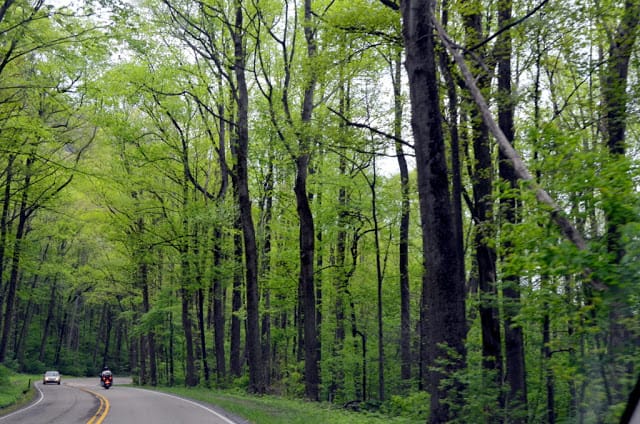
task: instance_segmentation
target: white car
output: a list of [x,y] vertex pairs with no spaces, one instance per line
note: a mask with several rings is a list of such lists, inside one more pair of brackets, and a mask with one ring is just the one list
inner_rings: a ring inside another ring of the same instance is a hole
[[60,385],[61,383],[61,376],[59,372],[57,371],[48,371],[44,374],[43,379],[43,384],[46,384],[51,383]]

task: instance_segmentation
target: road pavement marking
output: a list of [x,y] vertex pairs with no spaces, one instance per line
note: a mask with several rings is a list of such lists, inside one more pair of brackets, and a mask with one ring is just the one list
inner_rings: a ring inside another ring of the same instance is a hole
[[29,409],[30,409],[38,404],[44,399],[44,395],[43,393],[36,383],[34,381],[34,384],[33,384],[39,395],[39,397],[37,401],[24,408],[19,409],[13,412],[8,414],[1,417],[0,416],[0,421],[1,421],[9,417],[25,411]]
[[201,408],[207,411],[216,416],[228,424],[238,424],[221,414],[212,409],[205,406],[197,402],[192,401],[181,397],[161,392],[150,390],[137,388],[137,390],[140,390],[172,398],[180,400],[193,405]]
[[94,416],[85,424],[101,424],[106,417],[110,409],[110,405],[107,399],[103,396],[91,390],[80,387],[78,388],[96,397],[100,401],[100,405]]

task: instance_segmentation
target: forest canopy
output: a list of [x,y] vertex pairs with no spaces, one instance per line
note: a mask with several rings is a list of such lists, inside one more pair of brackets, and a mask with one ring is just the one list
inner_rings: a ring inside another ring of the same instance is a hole
[[240,389],[413,417],[431,422],[604,423],[623,422],[640,391],[640,166],[640,1],[402,0],[197,0],[82,1],[6,0],[0,1],[0,364],[21,372],[38,373],[55,366],[65,374],[94,376],[106,363],[117,373],[133,375],[135,384]]

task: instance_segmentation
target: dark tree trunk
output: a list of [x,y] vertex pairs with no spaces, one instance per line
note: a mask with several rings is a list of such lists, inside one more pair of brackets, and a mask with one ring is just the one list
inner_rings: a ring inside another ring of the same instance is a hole
[[[299,243],[300,265],[299,281],[301,310],[304,333],[304,348],[305,370],[304,374],[305,386],[305,396],[311,400],[319,400],[319,386],[320,380],[318,364],[319,360],[319,350],[316,317],[316,306],[314,276],[315,231],[307,187],[307,177],[309,168],[311,141],[307,134],[299,133],[299,150],[296,159],[296,177],[294,186],[299,224]],[[305,0],[305,23],[304,28],[308,58],[312,59],[316,56],[315,30],[312,26],[311,0]],[[304,92],[301,118],[304,125],[310,125],[313,111],[313,101],[315,86],[315,76],[312,75]]]
[[108,304],[105,304],[105,330],[103,340],[104,338],[104,345],[102,355],[102,363],[107,364],[109,360],[109,353],[111,336],[112,328],[113,328],[112,315],[110,307]]
[[236,131],[233,142],[234,146],[232,150],[235,156],[234,178],[236,185],[244,245],[245,261],[246,305],[247,318],[246,322],[249,374],[249,390],[254,393],[264,393],[266,389],[261,348],[259,310],[258,257],[249,190],[248,168],[248,145],[249,141],[248,126],[248,104],[249,98],[245,76],[245,63],[243,13],[242,0],[237,0],[235,11],[236,15],[233,35],[234,51],[234,68],[237,87],[236,97],[237,109]]
[[[431,396],[430,423],[441,423],[453,419],[453,413],[445,400],[456,403],[461,400],[454,398],[461,387],[456,383],[445,383],[443,379],[464,367],[466,353],[464,343],[467,331],[465,312],[465,293],[463,268],[454,235],[453,208],[451,204],[444,138],[442,132],[437,75],[435,61],[433,26],[435,2],[431,0],[408,0],[402,2],[403,32],[406,51],[406,64],[412,109],[412,126],[414,135],[423,245],[423,294],[425,319],[422,326],[426,332],[426,359],[430,366],[446,359],[447,364],[444,369],[429,368],[427,372],[427,387]],[[457,353],[455,358],[450,357],[443,345]]]
[[[216,362],[216,373],[218,384],[226,378],[225,339],[224,299],[222,276],[215,274],[213,284],[213,315],[214,343]],[[219,228],[214,229],[213,264],[214,269],[220,269],[222,262],[222,254],[221,250],[222,234]]]
[[19,209],[18,220],[15,237],[13,253],[11,259],[11,266],[6,299],[5,300],[5,309],[2,336],[0,340],[0,363],[4,363],[6,359],[7,350],[14,312],[16,295],[19,278],[23,238],[25,234],[28,215],[27,205],[31,179],[30,170],[34,161],[34,157],[29,157],[26,161],[26,175]]
[[[505,381],[508,386],[508,395],[506,401],[508,410],[516,410],[516,414],[510,413],[510,419],[515,423],[522,423],[526,422],[527,393],[524,351],[524,341],[522,327],[514,322],[520,310],[520,281],[517,275],[510,274],[502,276],[503,284],[503,298],[505,349]],[[514,137],[515,98],[512,92],[511,73],[511,63],[512,47],[510,31],[505,31],[499,39],[496,54],[498,62],[498,115],[499,125],[508,141],[513,145]],[[499,160],[499,177],[506,182],[510,190],[517,190],[518,186],[517,179],[513,167],[500,151]],[[518,222],[517,213],[517,204],[514,196],[502,196],[500,202],[500,208],[507,223],[514,224]],[[498,26],[501,28],[511,21],[512,0],[500,0],[498,7]],[[507,242],[504,250],[508,253],[511,249],[511,244]]]
[[174,332],[173,313],[170,312],[168,317],[169,323],[169,345],[168,350],[169,356],[168,360],[169,364],[169,377],[168,375],[169,382],[169,386],[173,386],[175,383],[175,349]]
[[[181,301],[181,315],[185,341],[185,348],[186,352],[185,361],[186,370],[185,379],[185,385],[188,387],[192,387],[196,386],[198,382],[195,365],[195,357],[193,343],[193,326],[190,313],[190,300],[191,294],[187,287],[182,287],[180,291]],[[183,274],[183,279],[187,276]]]
[[198,278],[200,284],[196,293],[197,307],[197,315],[199,334],[200,348],[201,360],[204,376],[205,383],[207,387],[210,387],[210,372],[208,363],[206,341],[206,335],[207,329],[205,323],[205,292],[202,286],[202,278],[201,274]]
[[[610,42],[608,59],[602,86],[603,103],[605,112],[606,142],[612,162],[618,161],[624,157],[627,149],[626,140],[629,65],[636,41],[640,23],[640,0],[625,0],[622,18]],[[624,391],[623,376],[632,365],[629,361],[621,358],[632,353],[637,338],[633,337],[624,322],[632,318],[630,314],[625,314],[628,293],[623,288],[626,284],[617,284],[608,286],[611,308],[609,315],[609,361],[611,372],[610,378],[613,388],[613,403],[622,402],[625,395]],[[631,216],[625,206],[629,195],[633,188],[626,189],[626,193],[619,190],[612,192],[612,198],[606,199],[605,208],[607,247],[616,267],[620,266],[625,253],[622,230],[629,221]],[[628,284],[636,284],[631,280]]]
[[[243,281],[241,267],[243,254],[242,245],[242,239],[240,235],[240,231],[237,231],[234,236],[234,258],[237,267],[233,274],[232,301],[231,326],[230,333],[230,371],[232,376],[238,377],[242,374],[241,353],[241,321],[239,316],[242,306],[242,295]],[[240,227],[241,225],[238,218],[236,221],[236,228]]]
[[316,319],[315,289],[313,276],[315,236],[313,219],[306,190],[306,180],[309,158],[307,154],[297,157],[297,175],[294,189],[296,194],[298,215],[300,220],[299,238],[300,252],[300,271],[299,280],[300,292],[302,296],[301,303],[302,320],[304,332],[305,384],[305,394],[308,399],[317,400],[319,395],[318,388],[319,382]]
[[[10,154],[7,159],[7,166],[5,170],[4,193],[3,192],[2,212],[0,216],[0,312],[4,305],[3,294],[5,290],[4,272],[5,262],[5,252],[7,240],[7,236],[9,229],[9,222],[8,220],[11,203],[13,172],[13,164],[16,158],[15,154]],[[0,325],[2,322],[2,314],[0,314]]]
[[378,341],[377,345],[378,351],[378,400],[382,403],[385,399],[384,360],[385,362],[384,349],[383,312],[383,298],[382,294],[383,286],[382,257],[379,235],[379,225],[377,215],[377,205],[376,186],[377,176],[375,172],[375,164],[374,167],[374,173],[372,178],[369,183],[371,194],[374,238],[376,262],[377,302],[376,301],[377,311],[377,331]]
[[[148,265],[144,262],[144,258],[140,256],[139,260],[141,261],[138,272],[139,276],[139,282],[142,288],[143,314],[149,313],[151,308],[150,304],[150,300],[148,276]],[[150,383],[152,386],[156,386],[158,382],[156,358],[155,333],[152,329],[149,329],[146,335],[146,340],[148,345],[149,357],[149,361]],[[140,220],[140,225],[142,225],[142,220]]]
[[59,325],[57,333],[57,341],[55,350],[54,361],[54,365],[60,365],[60,359],[62,347],[67,332],[68,318],[68,312],[65,308],[64,312],[63,317]]
[[47,316],[44,323],[42,336],[40,346],[38,360],[43,363],[45,362],[46,349],[49,333],[54,316],[54,311],[56,303],[56,295],[57,281],[55,278],[51,286],[49,301],[47,309]]
[[625,140],[627,109],[628,96],[626,92],[628,83],[629,64],[638,33],[638,27],[640,23],[640,2],[636,0],[625,0],[625,6],[622,18],[609,46],[609,54],[602,91],[605,109],[607,145],[611,154],[624,155],[626,151]]
[[[270,158],[264,185],[264,191],[265,195],[262,204],[262,217],[261,221],[263,245],[261,252],[261,275],[268,276],[270,271],[271,237],[271,224],[273,216],[273,196],[274,186],[273,163]],[[268,387],[271,381],[272,369],[271,340],[271,327],[272,323],[271,302],[271,292],[269,287],[264,287],[263,292],[264,306],[266,311],[263,315],[261,331],[262,331],[262,354],[265,370],[265,383]]]
[[[18,321],[21,325],[15,345],[14,358],[22,370],[24,367],[24,363],[25,343],[29,327],[34,311],[33,292],[34,294],[39,279],[37,274],[31,277],[31,281],[29,293],[29,298],[27,302],[22,320]],[[45,284],[48,282],[48,278],[43,283]],[[44,262],[44,258],[40,259]]]
[[[192,387],[198,385],[198,377],[196,372],[194,346],[193,329],[193,325],[191,315],[191,299],[193,295],[191,288],[193,278],[190,254],[189,238],[186,236],[189,232],[189,224],[187,216],[188,190],[187,191],[186,180],[183,189],[183,218],[182,229],[185,240],[181,243],[180,247],[181,273],[180,277],[181,283],[180,291],[181,305],[181,318],[185,340],[185,386]],[[142,351],[139,356],[144,356]]]
[[[216,274],[212,285],[213,297],[212,301],[214,336],[214,345],[216,361],[216,373],[218,384],[226,378],[225,339],[224,291],[221,274]],[[220,169],[220,187],[217,196],[219,202],[222,203],[226,197],[228,189],[229,172],[226,160],[225,146],[226,134],[226,124],[224,110],[224,105],[221,101],[217,106],[219,116],[218,145],[217,150]],[[223,235],[221,227],[217,226],[214,230],[213,251],[213,265],[214,269],[221,269],[223,257],[222,248],[222,239]],[[218,80],[218,85],[220,92],[223,92],[222,87],[222,81]]]
[[[148,380],[147,375],[147,351],[146,347],[145,338],[142,334],[138,337],[135,337],[135,343],[138,347],[139,370],[138,375],[138,384],[143,386],[147,385]],[[105,366],[106,362],[102,364]]]
[[[348,222],[348,194],[345,186],[341,185],[338,191],[338,206],[337,217],[338,227],[336,238],[335,252],[332,256],[332,261],[336,268],[334,313],[335,317],[335,330],[332,351],[332,355],[338,359],[343,353],[346,332],[345,328],[346,316],[346,304],[349,281],[353,268],[347,269],[346,260],[346,247]],[[329,386],[329,393],[330,401],[341,395],[344,389],[345,372],[340,360],[330,364],[331,372],[331,382]],[[342,84],[340,88],[340,96],[339,111],[344,116],[348,116],[349,102],[347,94],[348,89]],[[346,158],[341,155],[338,170],[341,182],[346,179]],[[341,121],[340,126],[341,132],[346,130],[346,125]]]
[[551,368],[550,327],[550,317],[548,311],[548,305],[544,305],[543,307],[545,311],[543,319],[543,325],[542,354],[544,362],[545,387],[546,389],[546,400],[547,424],[555,424],[555,394],[553,372]]
[[[503,379],[501,340],[496,283],[496,253],[492,245],[495,238],[495,228],[493,206],[493,162],[488,128],[482,119],[481,114],[477,107],[471,102],[471,109],[473,149],[475,159],[472,176],[473,194],[473,207],[472,214],[475,225],[475,244],[478,284],[480,300],[479,310],[482,333],[483,368],[494,376],[492,382],[486,381],[487,388],[497,390],[499,400],[497,408],[501,409],[504,403],[501,387]],[[482,16],[478,0],[465,1],[471,12],[464,14],[466,41],[469,46],[474,46],[484,38],[482,28]],[[478,88],[486,92],[490,86],[490,77],[480,70],[476,70]],[[486,57],[484,49],[480,48],[477,54]]]
[[[400,188],[402,197],[401,216],[399,231],[399,271],[400,293],[400,346],[401,378],[404,382],[403,390],[409,390],[408,384],[411,379],[412,358],[411,353],[411,332],[410,307],[409,262],[410,197],[409,171],[402,143],[396,142],[395,147],[400,176]],[[394,136],[398,139],[402,139],[402,124],[404,103],[402,99],[402,70],[401,51],[398,51],[394,61],[394,75],[393,79],[394,95]]]

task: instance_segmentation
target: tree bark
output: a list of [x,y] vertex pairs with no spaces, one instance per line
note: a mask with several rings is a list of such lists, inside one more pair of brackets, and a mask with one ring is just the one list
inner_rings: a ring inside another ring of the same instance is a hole
[[[144,261],[144,257],[139,257],[140,263],[138,272],[139,282],[142,288],[143,313],[149,313],[151,308],[150,303],[150,298],[148,276],[148,264]],[[149,329],[145,337],[148,345],[149,360],[150,384],[153,386],[157,386],[158,380],[156,358],[155,333],[152,329]],[[140,219],[140,225],[143,225]]]
[[[319,360],[319,349],[316,318],[316,306],[314,276],[315,232],[313,216],[311,209],[307,186],[307,179],[309,168],[311,141],[310,136],[304,132],[298,134],[299,148],[296,159],[296,175],[294,187],[299,224],[299,249],[300,261],[299,282],[300,292],[302,296],[301,303],[302,322],[304,331],[305,395],[309,400],[319,400],[319,386],[320,380],[318,364]],[[305,0],[304,7],[304,29],[308,58],[313,59],[316,53],[315,30],[312,26],[311,0]],[[313,101],[316,77],[311,75],[304,91],[301,118],[303,126],[310,126],[313,110]]]
[[[271,269],[270,263],[271,257],[271,240],[272,232],[271,225],[273,217],[273,198],[274,186],[273,163],[270,156],[268,166],[268,170],[264,185],[264,198],[262,204],[262,217],[261,221],[263,245],[261,251],[261,267],[260,272],[266,279]],[[268,387],[271,381],[272,369],[271,340],[272,313],[271,310],[271,292],[270,287],[264,287],[263,292],[264,305],[266,311],[263,315],[261,332],[263,361],[265,369],[265,383]]]
[[[407,390],[411,375],[412,364],[411,347],[410,295],[409,274],[409,240],[410,218],[410,195],[409,172],[406,157],[401,143],[396,141],[395,146],[400,178],[401,202],[401,216],[399,228],[399,259],[400,315],[400,344],[401,378],[404,382],[404,389]],[[402,138],[403,101],[402,96],[402,62],[401,53],[399,49],[393,63],[394,117],[394,136],[398,139]]]
[[246,322],[249,374],[249,390],[253,393],[264,393],[266,389],[261,349],[259,309],[258,258],[255,231],[252,215],[251,200],[249,192],[248,161],[248,146],[249,142],[248,123],[248,105],[249,99],[245,75],[245,65],[246,55],[245,48],[242,0],[237,0],[235,6],[235,20],[233,33],[234,55],[234,70],[237,87],[236,97],[237,109],[236,131],[233,142],[234,146],[233,152],[236,160],[234,170],[238,199],[244,246],[245,267],[246,303],[247,318]]
[[[605,116],[605,135],[610,157],[609,161],[614,163],[624,158],[627,148],[626,139],[629,67],[640,24],[640,0],[626,0],[620,22],[610,42],[608,59],[602,86],[602,92]],[[632,354],[635,343],[638,339],[633,337],[624,322],[631,318],[631,314],[625,313],[628,292],[621,287],[625,284],[612,284],[608,286],[611,300],[611,309],[609,315],[609,359],[613,389],[614,403],[620,402],[624,399],[623,376],[629,367],[633,367],[629,361],[621,359],[626,355]],[[606,239],[608,249],[615,267],[619,267],[626,253],[622,233],[624,227],[630,220],[630,215],[626,207],[627,199],[633,190],[631,181],[627,189],[619,187],[605,202]]]
[[[7,236],[9,231],[9,216],[12,193],[13,171],[13,164],[16,158],[16,154],[9,154],[7,160],[7,165],[5,171],[4,191],[3,193],[2,212],[0,216],[0,312],[4,305],[3,295],[5,286],[4,276],[5,262],[5,253],[7,240]],[[3,321],[2,313],[0,314],[0,325]]]
[[[190,311],[190,303],[191,291],[185,285],[180,289],[181,303],[181,316],[185,340],[185,347],[186,351],[185,362],[186,369],[185,380],[185,385],[188,387],[193,387],[198,384],[195,366],[195,358],[193,344],[193,326]],[[188,274],[183,271],[182,277],[183,279],[188,278]],[[182,265],[186,265],[184,261]]]
[[232,302],[231,324],[230,335],[230,371],[232,376],[237,377],[241,376],[242,372],[241,353],[241,321],[239,317],[242,306],[242,295],[243,281],[242,272],[240,268],[242,261],[243,255],[241,231],[241,224],[239,218],[236,221],[236,229],[238,230],[234,236],[234,259],[236,264],[236,268],[233,273]]
[[[214,276],[212,287],[213,294],[212,305],[213,313],[214,345],[216,361],[216,375],[218,383],[222,382],[226,377],[225,338],[224,292],[222,279],[222,275],[218,273]],[[218,125],[218,161],[220,169],[220,185],[217,196],[218,202],[222,204],[227,195],[229,175],[229,171],[226,159],[226,151],[225,144],[227,135],[226,130],[226,124],[224,110],[224,105],[221,100],[217,105],[219,122]],[[214,269],[221,269],[223,260],[222,243],[223,233],[219,225],[216,225],[213,232],[213,265]],[[219,78],[218,83],[219,92],[223,92],[222,87],[222,82]]]
[[47,309],[47,315],[44,324],[41,340],[39,352],[38,360],[43,363],[45,362],[46,349],[49,333],[54,316],[54,310],[56,303],[56,299],[57,279],[54,279],[51,286],[49,301]]
[[[505,349],[505,380],[508,386],[508,395],[506,401],[508,411],[517,411],[509,414],[514,423],[526,423],[527,392],[524,350],[524,341],[522,327],[514,322],[520,310],[520,281],[517,275],[510,274],[501,276],[503,281]],[[496,52],[498,63],[498,118],[499,126],[508,141],[513,145],[514,137],[515,100],[512,92],[511,69],[512,44],[510,31],[505,31],[497,41]],[[506,182],[510,190],[518,190],[517,178],[507,158],[500,151],[499,158],[499,177]],[[518,222],[517,209],[517,204],[514,196],[502,196],[500,202],[500,208],[507,223],[514,224]],[[498,27],[502,28],[510,22],[512,9],[512,0],[500,0],[498,4]],[[505,245],[505,251],[509,252],[512,246],[508,241]]]
[[[486,372],[495,374],[490,384],[486,381],[487,388],[497,390],[498,398],[498,410],[502,409],[504,402],[501,388],[503,380],[502,351],[496,282],[496,253],[492,245],[496,235],[493,206],[493,162],[488,129],[481,117],[479,109],[472,104],[470,113],[472,128],[473,151],[475,159],[472,173],[473,196],[473,208],[471,212],[475,225],[475,233],[474,237],[479,295],[479,312],[481,325],[483,366]],[[476,0],[468,0],[464,2],[472,13],[463,13],[466,41],[469,47],[476,45],[484,38],[482,27],[481,3]],[[476,73],[478,89],[485,92],[489,90],[491,81],[489,75],[481,71]],[[482,57],[486,57],[485,49],[481,46],[476,52]]]
[[461,385],[445,383],[443,379],[464,367],[466,353],[464,343],[467,332],[465,312],[465,289],[463,267],[454,237],[455,231],[451,201],[444,139],[442,131],[433,29],[435,2],[431,0],[408,0],[402,2],[403,34],[406,51],[405,65],[407,70],[412,111],[412,126],[415,144],[423,249],[423,310],[426,315],[422,326],[426,336],[426,358],[429,365],[439,364],[444,360],[447,364],[444,369],[428,368],[426,382],[431,398],[430,423],[441,423],[453,419],[454,415],[447,401],[455,403]]
[[5,301],[5,309],[2,336],[0,340],[0,363],[5,362],[8,347],[8,343],[12,324],[15,305],[15,301],[19,277],[23,238],[25,234],[28,215],[27,206],[31,181],[31,167],[35,160],[33,156],[29,156],[26,161],[25,165],[26,173],[22,195],[18,213],[18,220],[15,237],[13,253],[12,252],[10,274],[8,284],[7,295]]
[[[213,315],[214,344],[216,363],[216,376],[218,383],[222,382],[226,377],[225,340],[224,298],[222,276],[218,273],[214,276],[213,283],[213,297],[212,301]],[[221,269],[222,263],[222,254],[221,250],[222,238],[222,232],[217,226],[214,231],[213,252],[213,265],[214,269]]]

